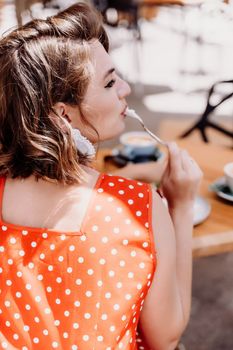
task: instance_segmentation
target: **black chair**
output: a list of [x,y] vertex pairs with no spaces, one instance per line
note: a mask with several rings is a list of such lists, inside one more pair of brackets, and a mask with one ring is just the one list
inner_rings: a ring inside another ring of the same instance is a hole
[[[204,112],[198,121],[190,128],[181,135],[179,137],[184,138],[188,136],[196,129],[200,131],[202,138],[204,142],[209,142],[208,138],[206,134],[206,129],[208,128],[212,128],[224,134],[229,137],[233,140],[233,115],[232,118],[232,130],[228,130],[225,128],[210,120],[210,118],[215,109],[219,107],[224,102],[232,97],[233,97],[233,80],[223,80],[225,81],[220,81],[213,84],[208,93],[207,103]],[[210,102],[212,97],[215,92],[217,87],[222,84],[232,84],[232,92],[226,94],[222,97],[218,103],[214,104]]]

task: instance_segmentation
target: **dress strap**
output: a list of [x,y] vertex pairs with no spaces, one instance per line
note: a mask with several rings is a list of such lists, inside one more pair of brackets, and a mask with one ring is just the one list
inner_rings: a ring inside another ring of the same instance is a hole
[[3,195],[5,184],[6,178],[4,177],[0,177],[0,219],[2,222],[2,205]]

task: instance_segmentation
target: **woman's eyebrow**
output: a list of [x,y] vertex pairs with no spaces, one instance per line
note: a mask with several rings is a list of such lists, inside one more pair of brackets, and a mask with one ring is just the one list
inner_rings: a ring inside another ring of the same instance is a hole
[[108,70],[104,76],[103,79],[104,81],[106,78],[106,77],[114,72],[115,72],[115,68],[112,68]]

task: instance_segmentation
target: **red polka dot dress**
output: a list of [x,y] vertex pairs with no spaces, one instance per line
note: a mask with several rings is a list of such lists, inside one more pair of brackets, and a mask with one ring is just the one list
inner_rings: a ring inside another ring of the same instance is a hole
[[[152,280],[156,264],[154,247],[151,229],[151,190],[149,185],[119,177],[101,174],[96,185],[84,220],[80,232],[57,232],[43,228],[23,227],[0,221],[0,349],[43,350],[111,350],[120,349],[127,350],[146,349],[136,334],[141,309]],[[0,197],[1,203],[5,179],[0,178]]]

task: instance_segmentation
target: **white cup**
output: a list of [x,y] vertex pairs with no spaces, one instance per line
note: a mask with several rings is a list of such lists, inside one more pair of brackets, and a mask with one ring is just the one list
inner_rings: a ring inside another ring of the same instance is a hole
[[227,163],[224,167],[224,171],[226,182],[227,185],[232,193],[233,195],[233,162],[229,163]]
[[147,133],[143,131],[131,131],[133,132],[128,132],[121,135],[120,138],[120,143],[124,146],[121,152],[123,155],[130,159],[132,159],[137,156],[150,156],[155,154],[155,151],[157,147],[157,142]]

